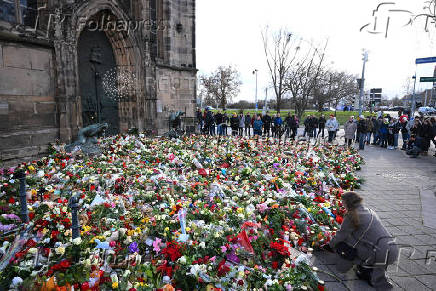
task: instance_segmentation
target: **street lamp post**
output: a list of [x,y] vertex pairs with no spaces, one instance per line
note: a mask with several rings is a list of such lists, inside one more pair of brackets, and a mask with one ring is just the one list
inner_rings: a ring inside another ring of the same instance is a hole
[[416,86],[416,73],[415,76],[411,77],[414,79],[414,85],[412,99],[411,113],[411,117],[414,117],[415,112],[416,108],[416,96],[415,94],[416,90],[415,92]]
[[258,94],[257,96],[258,92],[258,71],[256,68],[253,72],[254,75],[255,73],[256,83],[255,99],[256,114],[258,110]]
[[369,52],[365,51],[363,53],[363,65],[361,82],[359,98],[359,116],[363,115],[362,114],[363,108],[363,99],[364,91],[365,73],[365,67],[366,63],[368,60],[368,53]]

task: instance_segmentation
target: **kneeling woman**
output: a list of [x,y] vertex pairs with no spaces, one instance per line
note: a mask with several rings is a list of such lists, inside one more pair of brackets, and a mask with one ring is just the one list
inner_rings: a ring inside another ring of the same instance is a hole
[[342,201],[347,211],[340,229],[331,241],[329,245],[338,255],[336,265],[338,272],[346,272],[351,269],[353,265],[357,265],[356,275],[361,279],[367,280],[369,284],[379,290],[384,290],[391,289],[392,285],[388,280],[385,273],[388,265],[395,263],[398,259],[399,253],[398,247],[394,244],[394,240],[382,224],[376,213],[362,205],[362,199],[356,192],[347,192],[342,197]]

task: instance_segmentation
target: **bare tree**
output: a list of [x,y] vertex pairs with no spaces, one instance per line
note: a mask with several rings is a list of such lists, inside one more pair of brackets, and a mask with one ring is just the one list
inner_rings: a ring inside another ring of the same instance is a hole
[[277,112],[280,112],[282,100],[289,88],[285,84],[285,79],[296,56],[293,50],[294,41],[290,32],[285,29],[281,29],[274,33],[270,33],[267,26],[262,33],[261,32],[264,46],[264,50],[269,71],[271,77],[272,85],[276,98],[276,108]]
[[319,112],[321,112],[325,105],[333,103],[336,107],[340,101],[351,102],[359,91],[358,85],[356,81],[356,76],[349,74],[345,72],[339,72],[327,70],[323,70],[320,74],[313,91],[313,98]]
[[302,41],[301,39],[299,44],[296,48],[295,55],[295,60],[290,66],[285,79],[285,87],[289,90],[292,95],[292,99],[295,106],[296,115],[301,118],[306,109],[315,88],[320,81],[323,70],[323,66],[325,58],[325,53],[327,46],[327,42],[322,49],[318,49],[311,44],[308,48],[304,49],[303,50],[301,45]]
[[214,102],[224,109],[228,103],[230,103],[235,96],[239,95],[241,82],[239,73],[236,69],[231,66],[225,67],[220,65],[217,70],[213,72],[209,75],[204,75],[200,77],[200,85],[204,88],[205,92],[206,99],[206,103]]

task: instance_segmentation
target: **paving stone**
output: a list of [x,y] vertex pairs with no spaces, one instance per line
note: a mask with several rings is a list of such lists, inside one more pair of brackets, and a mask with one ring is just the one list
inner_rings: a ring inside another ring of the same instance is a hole
[[427,287],[422,283],[420,281],[413,277],[396,277],[392,276],[391,279],[392,281],[407,291],[412,290],[420,291],[431,290],[431,289]]
[[348,290],[342,283],[334,282],[326,282],[326,286],[325,286],[327,290],[344,291],[348,291]]
[[428,288],[432,289],[436,288],[436,276],[434,275],[423,275],[421,276],[416,276],[416,279],[428,287]]
[[404,261],[400,261],[398,265],[401,270],[403,270],[409,274],[414,275],[422,275],[429,274],[431,273],[430,269],[431,265],[425,268],[423,263],[420,264],[415,261],[411,260],[402,260]]

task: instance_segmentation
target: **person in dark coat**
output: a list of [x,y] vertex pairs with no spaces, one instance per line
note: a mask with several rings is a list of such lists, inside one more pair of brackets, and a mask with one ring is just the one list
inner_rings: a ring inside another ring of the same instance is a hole
[[312,135],[315,139],[317,137],[317,133],[318,123],[319,122],[317,117],[313,115],[312,116],[311,120],[311,124],[310,126],[312,131]]
[[361,115],[357,124],[357,131],[359,135],[359,150],[364,150],[365,142],[367,135],[367,123],[365,117],[362,115]]
[[222,127],[223,135],[227,135],[227,130],[228,126],[229,118],[224,110],[222,120]]
[[318,121],[318,127],[319,131],[318,132],[318,137],[322,132],[322,138],[324,138],[324,133],[326,120],[324,114],[322,114]]
[[303,136],[307,136],[305,135],[307,134],[309,138],[312,137],[313,132],[312,127],[312,116],[310,115],[305,119],[304,124],[304,126],[305,128]]
[[224,135],[224,132],[222,124],[223,122],[223,115],[220,110],[215,116],[215,120],[217,127],[217,134],[221,136]]
[[213,136],[214,134],[215,136],[215,122],[214,117],[211,111],[207,108],[206,107],[205,125],[205,130],[206,134],[208,133]]
[[265,134],[268,138],[270,134],[270,130],[272,121],[271,115],[270,117],[267,111],[266,113],[262,119],[264,130],[264,136]]
[[233,136],[237,136],[238,135],[239,125],[239,119],[236,113],[233,113],[233,115],[230,119],[230,125],[232,130],[232,134]]
[[[336,250],[338,254],[336,258],[336,267],[339,272],[346,272],[351,269],[353,265],[357,265],[356,273],[359,278],[367,280],[369,284],[379,290],[387,290],[393,287],[386,276],[386,270],[388,266],[394,264],[398,259],[399,253],[398,245],[394,244],[394,239],[382,224],[377,214],[362,204],[363,199],[356,192],[348,192],[342,195],[342,202],[347,211],[340,228],[329,244],[330,248]],[[357,249],[357,257],[351,261],[344,258],[338,249],[344,243]]]
[[245,135],[250,137],[251,133],[252,118],[249,113],[247,113],[245,117]]

